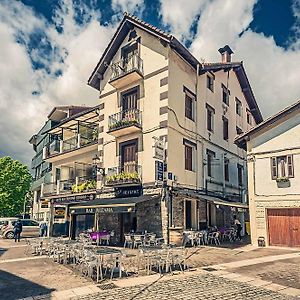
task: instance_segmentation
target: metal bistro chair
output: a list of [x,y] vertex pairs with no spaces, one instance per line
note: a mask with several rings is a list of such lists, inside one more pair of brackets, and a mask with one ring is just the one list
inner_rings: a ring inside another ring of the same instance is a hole
[[125,241],[124,244],[124,248],[126,248],[128,246],[130,248],[134,247],[133,246],[133,240],[131,235],[129,234],[124,234]]
[[208,243],[213,244],[211,243],[215,243],[216,247],[218,245],[220,245],[220,239],[219,241],[220,232],[218,231],[210,233],[209,232],[208,239]]
[[134,235],[133,238],[133,248],[138,248],[138,246],[142,246],[144,243],[143,239],[143,235]]

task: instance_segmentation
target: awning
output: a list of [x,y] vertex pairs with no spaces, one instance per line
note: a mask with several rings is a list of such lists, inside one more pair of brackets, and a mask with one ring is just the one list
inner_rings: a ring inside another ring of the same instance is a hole
[[61,134],[61,130],[64,129],[72,130],[76,130],[77,126],[78,126],[78,122],[84,125],[89,125],[97,123],[99,120],[99,113],[98,115],[99,104],[98,106],[88,109],[70,117],[65,119],[56,126],[44,132],[44,134],[46,133],[57,134]]
[[96,199],[82,204],[74,205],[70,207],[70,214],[79,214],[98,213],[96,212],[105,213],[120,213],[135,212],[135,206],[139,203],[152,200],[152,199],[156,199],[160,195],[145,195],[137,197],[123,198],[110,198]]
[[198,197],[205,200],[207,200],[209,202],[220,205],[228,206],[233,207],[248,209],[249,207],[248,205],[244,203],[228,201],[216,198],[216,197],[205,195],[202,196],[202,195]]

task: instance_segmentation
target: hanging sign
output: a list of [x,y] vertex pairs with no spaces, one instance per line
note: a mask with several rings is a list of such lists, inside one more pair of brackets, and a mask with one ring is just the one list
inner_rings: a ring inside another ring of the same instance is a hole
[[121,198],[124,197],[137,197],[141,195],[142,195],[142,186],[140,185],[138,186],[132,186],[116,187],[115,190],[115,197]]
[[153,137],[154,141],[153,148],[153,158],[159,159],[159,160],[163,161],[165,156],[164,154],[165,150],[165,142],[162,140],[156,137]]

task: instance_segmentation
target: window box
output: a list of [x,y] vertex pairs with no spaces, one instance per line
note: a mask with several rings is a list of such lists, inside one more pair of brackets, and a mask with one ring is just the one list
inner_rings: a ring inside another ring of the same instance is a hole
[[278,188],[285,188],[290,187],[290,179],[287,177],[280,177],[276,178],[276,180]]

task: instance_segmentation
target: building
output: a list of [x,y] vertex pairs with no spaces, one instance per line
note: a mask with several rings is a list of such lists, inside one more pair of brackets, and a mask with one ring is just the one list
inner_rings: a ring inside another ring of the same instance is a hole
[[300,173],[300,100],[293,105],[285,109],[273,116],[239,137],[236,141],[238,145],[247,149],[248,171],[249,200],[251,232],[251,237],[253,245],[264,244],[274,246],[283,246],[300,247],[300,237],[299,233],[300,229]]
[[248,130],[263,120],[250,85],[242,62],[231,62],[232,50],[227,46],[220,49],[221,61],[217,63],[200,63],[176,38],[126,13],[124,17],[106,49],[88,80],[89,85],[99,91],[99,129],[97,173],[97,194],[95,200],[69,206],[71,225],[72,231],[78,232],[78,224],[85,230],[93,224],[97,227],[115,231],[117,240],[122,241],[123,233],[130,230],[143,231],[153,231],[172,241],[186,229],[198,229],[211,225],[223,226],[231,224],[233,214],[238,214],[242,222],[247,214],[246,152],[235,144],[234,140],[237,135]]
[[49,220],[50,209],[47,201],[41,199],[42,186],[50,184],[52,180],[51,172],[52,170],[52,163],[45,160],[45,154],[43,149],[55,144],[58,138],[52,135],[47,133],[50,129],[58,125],[61,120],[88,108],[84,107],[78,106],[60,106],[54,108],[47,117],[47,120],[43,126],[38,132],[30,138],[29,143],[32,144],[35,154],[33,158],[31,163],[31,167],[33,178],[33,182],[31,186],[31,190],[33,191],[33,202],[31,210],[32,217],[38,221],[44,221],[48,222]]

